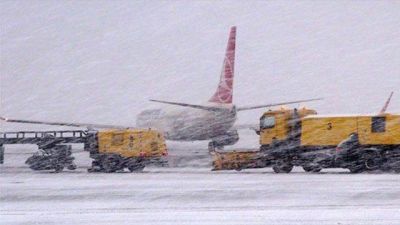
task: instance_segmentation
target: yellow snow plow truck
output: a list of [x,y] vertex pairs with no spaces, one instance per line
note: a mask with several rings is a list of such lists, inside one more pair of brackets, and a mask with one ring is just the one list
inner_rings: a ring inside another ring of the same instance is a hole
[[85,145],[85,149],[90,151],[90,157],[94,159],[92,163],[92,167],[87,171],[92,172],[105,172],[109,173],[121,170],[125,168],[132,172],[142,171],[147,164],[158,164],[165,165],[166,163],[165,157],[167,154],[167,149],[164,137],[160,132],[149,129],[128,129],[124,130],[109,130],[99,131],[92,134],[89,133]]
[[246,168],[258,168],[272,166],[275,173],[289,173],[294,166],[302,166],[306,172],[318,172],[324,168],[346,168],[355,173],[370,170],[385,170],[400,172],[400,114],[381,113],[376,115],[316,115],[316,111],[304,108],[302,109],[281,109],[264,113],[260,119],[260,128],[259,132],[260,148],[256,151],[215,152],[213,162],[213,170],[233,169],[240,170]]

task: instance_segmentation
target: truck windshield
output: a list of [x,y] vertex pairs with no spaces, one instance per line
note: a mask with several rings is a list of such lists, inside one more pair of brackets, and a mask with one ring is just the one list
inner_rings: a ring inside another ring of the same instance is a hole
[[260,124],[262,129],[273,128],[275,125],[275,117],[271,116],[267,117],[262,118],[260,122],[262,123]]

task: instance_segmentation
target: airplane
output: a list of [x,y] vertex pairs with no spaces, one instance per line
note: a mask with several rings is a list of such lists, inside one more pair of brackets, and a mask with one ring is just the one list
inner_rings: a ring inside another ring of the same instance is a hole
[[260,105],[238,107],[233,104],[233,90],[234,72],[236,39],[236,26],[231,27],[227,46],[219,83],[215,92],[206,103],[200,105],[152,99],[149,101],[181,107],[173,109],[152,109],[143,111],[137,115],[136,125],[139,127],[152,127],[164,132],[166,139],[178,141],[187,141],[210,140],[209,149],[217,148],[221,148],[226,145],[234,145],[239,139],[237,129],[250,128],[252,127],[244,127],[234,126],[237,117],[237,113],[242,111],[262,108],[320,100],[320,98],[284,102]]
[[233,145],[239,140],[238,129],[242,129],[247,127],[234,126],[237,117],[237,113],[243,111],[276,106],[321,100],[321,98],[308,99],[267,104],[250,106],[237,107],[233,102],[233,89],[236,37],[236,26],[231,27],[220,79],[217,89],[210,99],[204,104],[192,104],[151,99],[150,101],[180,107],[173,110],[169,109],[156,109],[144,110],[137,115],[136,126],[122,126],[95,124],[60,122],[54,122],[31,120],[11,119],[0,116],[0,120],[8,122],[38,124],[64,126],[95,128],[109,128],[124,129],[141,127],[158,129],[164,134],[166,139],[178,141],[189,141],[210,140],[208,149],[221,148],[226,145]]

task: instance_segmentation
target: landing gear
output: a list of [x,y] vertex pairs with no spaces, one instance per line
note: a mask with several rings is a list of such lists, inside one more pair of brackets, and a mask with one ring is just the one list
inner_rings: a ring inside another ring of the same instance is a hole
[[221,145],[214,141],[210,141],[212,142],[209,142],[208,147],[208,151],[211,153],[216,151],[217,150],[222,150],[224,149],[224,145]]
[[214,138],[210,143],[209,141],[208,148],[209,152],[213,152],[217,149],[221,150],[227,145],[232,145],[239,141],[239,137],[238,132],[235,130],[231,130],[222,135]]
[[214,143],[213,142],[209,142],[208,145],[208,149],[209,153],[211,153],[215,151]]

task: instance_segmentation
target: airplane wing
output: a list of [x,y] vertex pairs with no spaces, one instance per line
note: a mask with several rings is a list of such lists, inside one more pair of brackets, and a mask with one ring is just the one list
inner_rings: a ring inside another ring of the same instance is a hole
[[30,120],[12,119],[4,117],[0,117],[0,120],[7,122],[18,123],[40,124],[45,125],[64,126],[77,127],[97,128],[101,128],[120,129],[126,129],[131,127],[122,126],[110,125],[95,124],[83,123],[57,122],[41,121],[34,120]]
[[[191,104],[175,102],[166,101],[150,99],[150,101],[166,104],[175,105],[184,107],[188,107],[205,110],[210,111],[222,111],[227,109],[222,107],[218,107],[199,105]],[[322,98],[317,98],[313,99],[309,99],[293,101],[276,103],[261,105],[252,106],[238,107],[237,110],[238,112],[241,111],[256,109],[282,105],[292,104],[306,102],[314,101],[318,100],[322,100]]]
[[233,128],[239,130],[243,130],[248,129],[257,131],[258,129],[259,131],[259,127],[260,125],[258,124],[237,124],[239,125],[234,125]]
[[240,111],[250,110],[254,109],[263,108],[275,106],[291,104],[306,102],[321,100],[324,98],[316,98],[314,99],[309,99],[293,101],[285,102],[275,103],[262,105],[250,106],[241,107],[237,107],[237,111],[239,112]]
[[181,106],[185,107],[189,107],[199,109],[210,111],[217,111],[226,110],[225,108],[219,107],[206,106],[200,105],[191,104],[175,102],[166,101],[150,99],[150,101],[166,104]]

